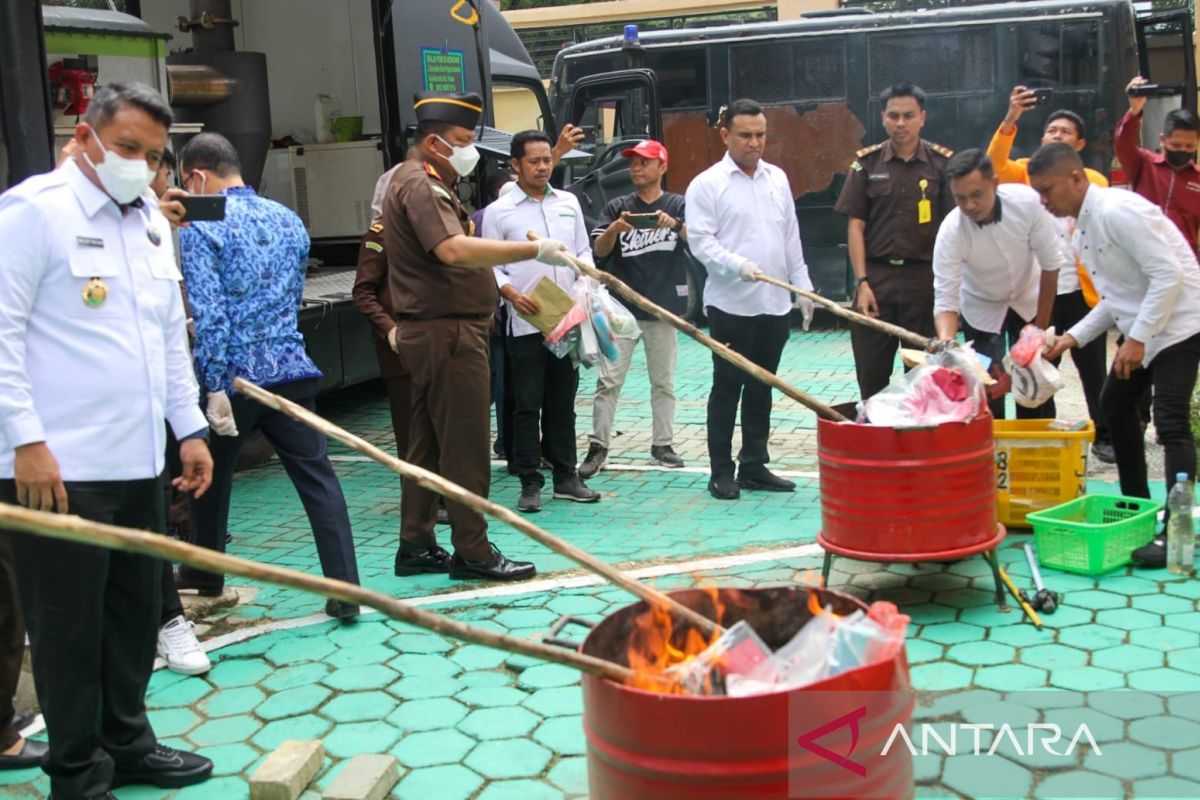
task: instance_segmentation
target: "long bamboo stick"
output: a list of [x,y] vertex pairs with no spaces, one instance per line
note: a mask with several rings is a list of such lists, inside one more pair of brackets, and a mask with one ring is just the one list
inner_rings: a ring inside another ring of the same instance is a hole
[[537,526],[507,508],[468,491],[462,487],[434,473],[390,455],[375,446],[301,406],[238,377],[232,384],[236,390],[307,425],[371,458],[421,486],[486,515],[499,519],[554,551],[597,573],[651,605],[669,610],[707,634],[719,633],[722,629],[718,624],[680,603],[664,593],[640,583],[620,570]]
[[392,619],[418,626],[446,636],[494,648],[522,654],[574,668],[586,673],[624,683],[633,676],[633,671],[616,663],[573,651],[464,624],[440,615],[418,609],[400,600],[357,585],[235,557],[185,543],[163,535],[100,523],[71,515],[61,515],[0,503],[0,527],[46,537],[141,554],[178,562],[207,571],[223,573],[276,584],[375,609]]
[[781,280],[760,274],[756,279],[761,282],[787,290],[793,293],[807,298],[829,310],[836,315],[855,323],[872,328],[895,337],[906,343],[923,350],[930,344],[930,339],[898,326],[843,307],[837,303],[814,292],[806,290]]
[[[718,342],[683,319],[649,300],[610,273],[602,271],[568,253],[564,253],[576,270],[605,284],[634,304],[665,321],[711,350],[718,356],[740,368],[761,382],[773,387],[825,418],[836,421],[849,421],[847,417],[803,391],[746,358],[722,343]],[[542,238],[532,231],[527,236],[532,240]]]

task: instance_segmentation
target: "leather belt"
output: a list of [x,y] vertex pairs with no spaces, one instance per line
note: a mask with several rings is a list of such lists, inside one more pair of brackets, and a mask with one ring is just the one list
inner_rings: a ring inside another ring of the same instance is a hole
[[931,264],[931,261],[923,260],[900,258],[869,258],[867,262],[881,265],[897,267],[910,266],[926,266]]

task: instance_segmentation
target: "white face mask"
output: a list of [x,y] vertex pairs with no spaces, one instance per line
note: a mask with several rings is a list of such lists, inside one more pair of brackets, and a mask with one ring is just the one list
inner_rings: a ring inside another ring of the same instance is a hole
[[437,139],[451,149],[452,153],[446,160],[460,177],[466,177],[472,173],[479,161],[481,156],[474,144],[463,147],[453,145],[438,135]]
[[98,164],[94,163],[84,149],[83,158],[93,167],[104,190],[119,204],[127,204],[137,199],[145,191],[156,176],[157,172],[149,168],[144,159],[140,158],[127,159],[119,156],[106,149],[93,128],[93,137],[104,154],[104,160]]

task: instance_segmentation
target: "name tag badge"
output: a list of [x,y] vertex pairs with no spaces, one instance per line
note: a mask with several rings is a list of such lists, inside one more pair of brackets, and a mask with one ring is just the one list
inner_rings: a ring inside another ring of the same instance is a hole
[[917,207],[919,224],[926,224],[930,223],[932,219],[931,202],[929,199],[921,199],[918,203]]
[[76,236],[77,246],[92,248],[104,248],[104,243],[103,239],[94,237]]
[[890,179],[890,174],[885,172],[886,173],[868,173],[868,181],[886,181]]

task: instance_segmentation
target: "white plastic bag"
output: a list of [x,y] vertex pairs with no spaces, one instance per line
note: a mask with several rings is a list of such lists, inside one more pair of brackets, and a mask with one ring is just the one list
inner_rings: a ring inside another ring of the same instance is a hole
[[1014,363],[1008,355],[1005,359],[1005,368],[1011,374],[1013,396],[1016,403],[1027,408],[1037,408],[1053,398],[1056,392],[1064,387],[1064,382],[1058,369],[1038,353],[1028,365],[1024,366]]

